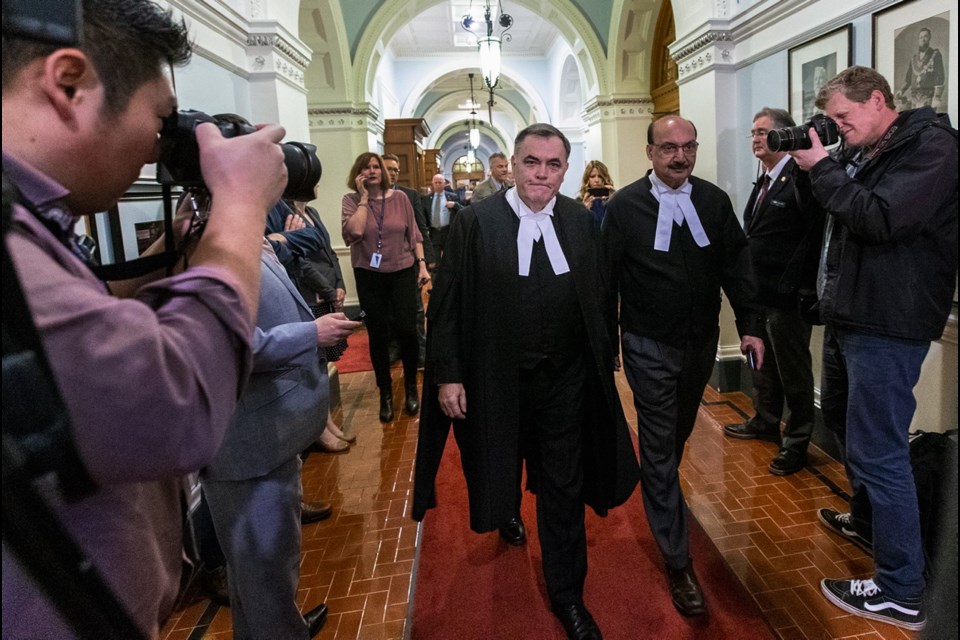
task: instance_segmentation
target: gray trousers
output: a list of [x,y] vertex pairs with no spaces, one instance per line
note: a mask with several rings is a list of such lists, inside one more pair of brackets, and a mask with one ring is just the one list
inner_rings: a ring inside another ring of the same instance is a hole
[[678,470],[686,442],[693,429],[705,386],[709,378],[716,355],[718,332],[680,348],[632,333],[622,333],[623,366],[634,396],[634,403],[637,411],[640,456],[641,490],[647,519],[659,548],[670,568],[681,569],[687,566],[689,559],[687,508],[680,486]]
[[301,505],[300,458],[296,457],[261,477],[236,481],[214,481],[200,478],[209,505],[218,539],[226,557],[234,638],[238,640],[308,640],[308,627],[297,606],[296,595],[299,575],[301,531],[300,514]]

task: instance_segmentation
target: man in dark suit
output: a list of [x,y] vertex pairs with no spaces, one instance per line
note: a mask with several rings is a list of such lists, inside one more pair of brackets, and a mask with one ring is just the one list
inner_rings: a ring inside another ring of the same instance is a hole
[[478,532],[491,531],[508,523],[518,510],[517,479],[525,457],[529,488],[535,489],[543,571],[550,605],[570,638],[595,639],[602,635],[584,603],[583,588],[587,567],[584,503],[602,515],[628,498],[638,479],[637,462],[613,379],[613,351],[604,326],[596,226],[583,206],[558,193],[568,166],[569,142],[557,128],[537,123],[518,133],[513,159],[517,186],[462,210],[453,222],[428,313],[428,349],[415,483],[414,518],[421,519],[434,501],[434,480],[452,419],[468,487],[471,529]]
[[[394,188],[406,194],[412,205],[417,225],[423,238],[423,252],[429,270],[435,269],[438,258],[429,235],[430,231],[420,194],[414,189],[398,185],[397,181],[400,173],[399,157],[393,154],[384,154],[382,157],[384,166],[389,174]],[[419,344],[419,366],[423,366],[425,356],[426,338],[425,313],[421,296],[417,295],[417,332]],[[400,360],[400,350],[395,338],[391,342],[391,361]]]
[[699,405],[716,357],[722,289],[733,306],[741,339],[740,352],[754,354],[758,368],[763,362],[763,341],[756,337],[759,318],[753,305],[756,292],[747,243],[727,194],[713,184],[692,176],[698,145],[694,124],[678,116],[667,116],[653,122],[648,129],[647,157],[653,162],[653,172],[622,189],[608,202],[601,233],[610,335],[616,335],[619,319],[625,372],[634,395],[641,452],[641,485],[647,519],[665,561],[673,605],[685,616],[706,613],[704,596],[692,568],[687,529],[687,507],[681,491],[678,470],[686,442],[693,429]]
[[433,244],[438,264],[442,255],[447,234],[450,225],[461,206],[453,192],[445,189],[446,181],[442,174],[436,174],[431,181],[432,194],[426,197],[423,204],[428,214],[430,230],[429,236]]
[[399,185],[397,181],[400,174],[399,156],[387,153],[382,156],[386,170],[390,174],[391,182],[394,188],[406,194],[410,201],[413,208],[417,225],[423,237],[424,256],[430,269],[436,268],[437,256],[429,236],[429,213],[417,190]]
[[[812,327],[799,315],[798,289],[814,290],[824,214],[821,207],[812,196],[809,177],[786,152],[772,152],[767,143],[767,132],[796,124],[784,109],[764,108],[755,115],[751,132],[753,153],[765,168],[744,210],[744,227],[758,284],[758,303],[762,310],[764,321],[759,330],[765,346],[765,367],[753,371],[755,391],[755,416],[745,423],[725,426],[725,434],[731,438],[771,440],[779,445],[779,452],[768,467],[771,473],[782,476],[798,472],[806,464],[807,448],[814,428],[814,383],[809,345]],[[781,439],[780,424],[785,402],[789,415]]]
[[327,416],[329,388],[325,363],[317,346],[333,346],[359,325],[339,313],[315,318],[272,250],[266,243],[261,256],[260,304],[253,341],[254,371],[240,398],[230,426],[214,461],[200,475],[218,538],[226,558],[234,636],[245,638],[311,638],[319,631],[328,615],[323,603],[301,616],[296,601],[300,556],[301,494],[299,453],[310,445]]

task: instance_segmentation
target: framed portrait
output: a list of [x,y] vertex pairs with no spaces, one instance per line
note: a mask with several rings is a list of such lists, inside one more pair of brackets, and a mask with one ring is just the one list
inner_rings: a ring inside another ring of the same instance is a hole
[[789,111],[797,124],[806,122],[818,111],[815,106],[816,96],[823,84],[852,63],[852,26],[848,24],[801,45],[788,49]]
[[82,231],[78,225],[78,233],[85,233],[91,237],[95,248],[95,256],[101,264],[117,264],[135,259],[163,233],[163,202],[160,184],[137,181],[130,189],[120,202],[109,210],[85,217]]
[[938,112],[949,113],[954,124],[957,120],[957,108],[956,81],[950,82],[951,70],[956,68],[955,44],[957,35],[957,4],[946,0],[910,0],[892,6],[873,15],[873,67],[888,80],[893,91],[897,110],[902,110],[930,106]]

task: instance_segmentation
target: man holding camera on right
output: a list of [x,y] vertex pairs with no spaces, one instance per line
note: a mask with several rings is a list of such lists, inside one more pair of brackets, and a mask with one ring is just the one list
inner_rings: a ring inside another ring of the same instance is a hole
[[821,402],[825,423],[837,433],[845,449],[846,467],[852,490],[850,514],[821,509],[817,515],[830,531],[873,550],[876,571],[871,579],[824,579],[820,587],[829,600],[847,612],[914,630],[924,627],[924,560],[917,498],[909,455],[908,434],[916,403],[912,392],[931,341],[940,338],[951,307],[957,269],[958,212],[957,201],[957,134],[929,106],[897,113],[889,83],[873,69],[857,66],[842,71],[821,89],[815,104],[837,123],[843,143],[836,154],[827,154],[814,130],[810,130],[811,148],[790,152],[802,169],[809,171],[813,195],[828,213],[817,283],[821,314],[825,324]]
[[[80,216],[109,210],[136,180],[144,164],[157,161],[161,126],[177,107],[167,67],[187,62],[192,51],[185,25],[147,0],[86,0],[83,9],[83,42],[77,46],[47,45],[3,30],[2,87],[3,173],[19,190],[5,238],[31,313],[70,419],[69,434],[95,487],[78,497],[76,486],[62,486],[46,476],[35,482],[60,523],[87,559],[76,572],[97,572],[143,637],[155,637],[176,596],[182,569],[181,476],[208,463],[216,453],[252,364],[250,342],[257,314],[261,247],[266,211],[279,199],[287,178],[280,146],[285,130],[272,124],[248,135],[225,140],[213,124],[199,124],[195,131],[202,174],[214,205],[185,271],[138,288],[133,299],[121,299],[91,271],[89,258],[78,247],[72,231]],[[103,629],[89,628],[93,612],[66,618],[8,547],[5,534],[3,554],[3,638],[105,637]]]

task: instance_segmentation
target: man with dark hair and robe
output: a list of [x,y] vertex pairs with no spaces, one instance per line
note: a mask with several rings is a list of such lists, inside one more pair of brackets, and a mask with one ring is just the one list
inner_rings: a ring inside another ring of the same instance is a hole
[[543,569],[550,605],[570,639],[600,639],[600,630],[584,604],[583,588],[587,567],[584,503],[601,515],[627,500],[638,479],[638,465],[614,382],[613,351],[604,326],[596,224],[586,208],[558,192],[568,166],[570,144],[560,131],[547,124],[534,124],[517,134],[512,162],[517,185],[462,210],[452,223],[428,313],[428,343],[420,437],[418,446],[413,517],[419,520],[435,502],[434,481],[452,419],[468,488],[471,528],[477,532],[489,532],[510,522],[519,510],[517,486],[522,460],[527,460],[528,489],[535,490]]

